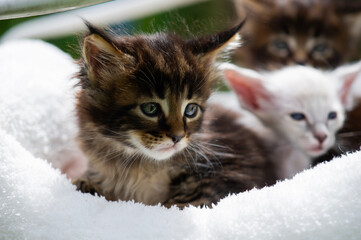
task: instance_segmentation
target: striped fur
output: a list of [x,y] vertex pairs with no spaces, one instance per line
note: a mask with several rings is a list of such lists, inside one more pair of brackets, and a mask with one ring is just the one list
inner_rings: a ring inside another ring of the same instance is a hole
[[[266,69],[271,70],[286,65],[303,64],[326,69],[335,68],[349,59],[356,46],[356,37],[359,37],[361,32],[359,28],[359,16],[348,9],[346,3],[344,4],[337,0],[286,0],[282,1],[278,0],[236,0],[235,3],[238,13],[241,17],[248,16],[248,21],[243,33],[244,43],[244,47],[240,48],[236,53],[234,59],[238,65],[250,68]],[[343,2],[353,2],[351,1],[342,1]],[[360,6],[358,10],[360,13]]]
[[[96,28],[89,24],[89,34],[83,39],[83,52],[82,67],[78,77],[81,88],[78,94],[77,112],[80,126],[79,142],[82,149],[89,159],[89,168],[85,175],[74,182],[81,191],[105,196],[109,200],[132,200],[152,205],[163,203],[168,206],[175,204],[182,206],[185,200],[181,203],[171,199],[174,195],[172,185],[185,174],[189,174],[191,180],[199,166],[210,166],[203,169],[204,175],[209,171],[214,169],[214,163],[226,166],[226,161],[233,161],[231,165],[238,165],[237,171],[242,172],[243,163],[237,151],[233,152],[234,135],[224,143],[230,144],[226,153],[222,152],[214,139],[223,138],[220,130],[214,133],[205,130],[202,124],[205,112],[208,117],[205,122],[214,121],[206,108],[206,103],[217,75],[214,64],[217,53],[234,39],[243,23],[234,28],[212,36],[186,40],[171,34],[164,34],[132,36],[115,36],[105,31]],[[218,194],[219,188],[214,188],[214,196],[208,200],[200,198],[198,202],[191,200],[195,204],[207,204],[218,201],[221,196],[225,196],[224,192],[240,191],[265,184],[264,169],[265,160],[261,158],[253,163],[244,162],[252,166],[248,173],[240,174],[238,187],[221,190],[223,194]],[[143,107],[150,103],[158,109],[154,115],[147,115]],[[194,116],[187,115],[189,109],[196,109]],[[242,136],[242,129],[235,132]],[[229,126],[225,121],[220,124]],[[187,199],[188,191],[183,194]],[[246,153],[248,149],[240,148]],[[260,168],[252,167],[259,164]]]

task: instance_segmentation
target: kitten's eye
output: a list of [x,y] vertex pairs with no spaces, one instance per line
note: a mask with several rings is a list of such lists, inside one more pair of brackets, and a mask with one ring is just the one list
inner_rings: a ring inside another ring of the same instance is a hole
[[328,49],[328,45],[324,43],[325,44],[320,44],[316,45],[313,49],[314,52],[318,52],[320,53],[324,52]]
[[145,103],[140,105],[142,111],[145,115],[150,117],[154,117],[158,115],[160,111],[160,107],[159,104],[155,103]]
[[330,120],[338,118],[337,117],[337,113],[333,111],[334,112],[330,112],[328,115],[328,119]]
[[306,119],[306,116],[302,113],[293,113],[289,115],[291,116],[290,117],[295,120],[298,121],[300,121]]
[[184,115],[189,118],[192,118],[196,116],[198,111],[198,105],[193,103],[189,104],[188,104],[185,109]]
[[284,41],[281,40],[277,40],[273,42],[273,44],[277,49],[284,50],[288,50],[288,44]]

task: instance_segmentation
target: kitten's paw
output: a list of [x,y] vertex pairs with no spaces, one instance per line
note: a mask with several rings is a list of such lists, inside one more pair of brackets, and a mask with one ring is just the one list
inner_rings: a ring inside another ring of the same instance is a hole
[[76,186],[78,191],[80,191],[84,193],[89,193],[93,195],[96,195],[94,194],[98,193],[96,189],[88,180],[83,178],[79,178],[72,181],[72,184]]
[[201,208],[205,207],[212,208],[213,206],[212,202],[208,199],[203,199],[187,202],[178,202],[170,199],[170,200],[167,201],[161,204],[166,208],[170,208],[174,206],[178,207],[181,211],[182,210],[187,207],[193,206]]

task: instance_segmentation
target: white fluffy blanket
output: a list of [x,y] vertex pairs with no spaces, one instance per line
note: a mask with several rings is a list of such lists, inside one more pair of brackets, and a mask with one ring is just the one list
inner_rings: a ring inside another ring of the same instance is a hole
[[296,175],[293,179],[278,183],[272,187],[247,192],[227,197],[212,209],[188,208],[182,211],[174,208],[168,209],[158,206],[152,207],[130,202],[108,202],[103,198],[77,192],[69,180],[50,164],[60,167],[65,160],[77,156],[73,141],[76,131],[73,109],[73,82],[68,80],[76,70],[76,66],[68,56],[55,48],[42,42],[30,40],[4,44],[0,48],[0,239],[158,239],[277,239],[361,239],[361,152],[350,154]]

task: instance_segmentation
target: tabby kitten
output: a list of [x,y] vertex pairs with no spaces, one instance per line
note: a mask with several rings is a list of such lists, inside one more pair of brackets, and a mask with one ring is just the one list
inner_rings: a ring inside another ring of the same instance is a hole
[[234,58],[236,64],[242,66],[255,69],[272,69],[279,68],[285,65],[291,65],[295,64],[308,65],[324,69],[334,68],[346,61],[350,56],[355,47],[360,32],[359,25],[359,18],[356,10],[361,13],[361,4],[354,4],[353,8],[348,7],[352,2],[332,0],[287,0],[283,1],[279,0],[236,0],[235,2],[238,13],[242,18],[247,14],[248,20],[247,25],[243,32],[244,42],[244,46],[237,51]]
[[[79,75],[81,90],[78,94],[77,112],[80,130],[79,141],[82,149],[89,159],[89,168],[85,175],[73,182],[84,192],[97,193],[104,196],[109,200],[131,200],[151,205],[162,203],[168,206],[175,204],[181,206],[190,204],[201,205],[218,201],[220,197],[216,194],[202,199],[200,197],[170,202],[170,185],[175,181],[181,181],[184,173],[198,174],[203,168],[202,175],[210,175],[212,171],[219,171],[227,165],[235,172],[227,179],[235,179],[232,183],[233,188],[240,191],[265,185],[266,162],[256,144],[251,143],[257,139],[250,137],[249,143],[237,142],[237,138],[243,140],[248,133],[234,126],[233,116],[206,109],[206,102],[217,74],[214,64],[216,54],[235,38],[243,23],[229,30],[212,36],[185,40],[173,34],[164,34],[132,36],[115,36],[88,24],[89,34],[83,39],[83,56],[81,70]],[[243,152],[253,157],[242,160]],[[230,187],[222,190],[227,193],[231,191]],[[203,118],[208,124],[202,125]],[[221,126],[216,121],[223,121]],[[218,143],[218,138],[225,140]],[[186,183],[185,187],[193,185]],[[224,182],[223,187],[229,184]]]
[[[259,132],[263,139],[274,143],[273,151],[270,153],[278,171],[278,178],[289,178],[311,165],[311,160],[323,154],[334,145],[336,132],[342,127],[345,119],[345,112],[353,107],[354,101],[352,87],[358,74],[361,70],[361,63],[348,66],[343,66],[332,72],[324,72],[307,66],[292,66],[268,73],[259,73],[249,69],[240,68],[231,64],[222,64],[224,74],[230,85],[234,90],[239,98],[241,105],[255,116],[270,131]],[[257,121],[248,121],[248,125],[252,128]]]

